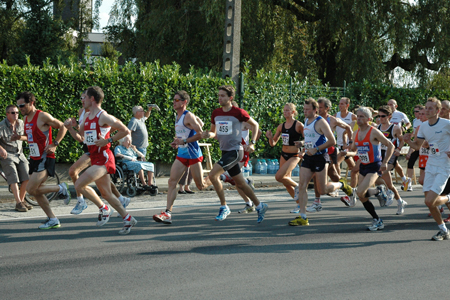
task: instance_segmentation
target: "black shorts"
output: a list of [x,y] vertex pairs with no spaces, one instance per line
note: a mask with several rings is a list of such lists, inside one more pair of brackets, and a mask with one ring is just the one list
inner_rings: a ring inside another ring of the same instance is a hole
[[222,155],[221,159],[217,162],[224,170],[228,172],[231,177],[233,177],[237,175],[242,172],[241,171],[239,165],[239,163],[242,159],[244,155],[243,150],[234,150],[230,151],[222,151]]
[[407,167],[409,169],[413,169],[414,167],[415,162],[416,162],[419,157],[419,151],[417,150],[413,152],[412,152],[410,156],[410,159],[408,160]]
[[377,162],[366,164],[360,164],[359,172],[362,176],[366,176],[367,174],[374,173],[378,173],[379,176],[381,176],[380,168],[382,163],[381,162]]
[[[398,156],[395,156],[393,153],[389,160],[387,164],[394,165],[394,166],[396,165],[398,160]],[[386,152],[386,150],[381,150],[382,158],[384,160]]]
[[313,172],[320,172],[324,169],[326,164],[329,159],[329,155],[325,153],[325,154],[309,156],[310,155],[305,155],[301,164],[301,167],[307,168],[309,169]]
[[82,145],[82,149],[84,153],[85,154],[90,155],[90,153],[88,147],[85,143],[79,143]]
[[328,153],[329,158],[328,162],[333,164],[337,164],[337,155],[338,151],[337,148],[336,148],[333,153],[329,154]]
[[55,177],[55,158],[50,158],[46,157],[39,160],[37,160],[29,159],[29,175],[30,175],[35,172],[41,172],[45,170],[47,170],[48,174],[48,176]]
[[445,187],[443,191],[440,195],[443,196],[449,195],[450,193],[450,177],[449,180],[448,179]]
[[[346,151],[344,149],[344,146],[339,146],[337,148],[339,151],[340,152]],[[344,160],[346,160],[352,158],[351,156],[345,156]]]
[[282,157],[286,160],[284,161],[288,161],[290,158],[295,157],[299,157],[299,153],[287,153],[282,151],[281,153],[281,157]]

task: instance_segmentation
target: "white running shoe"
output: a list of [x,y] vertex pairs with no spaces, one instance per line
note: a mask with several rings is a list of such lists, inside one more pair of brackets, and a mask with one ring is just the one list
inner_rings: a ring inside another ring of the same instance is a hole
[[254,204],[251,206],[247,204],[246,204],[244,208],[243,209],[238,211],[238,213],[250,213],[255,211],[255,206]]
[[339,197],[339,189],[336,190],[328,194],[330,197]]
[[394,192],[389,189],[386,189],[387,200],[386,201],[385,206],[390,206],[394,201],[394,196],[395,196]]
[[319,212],[322,211],[322,204],[320,203],[313,202],[310,206],[306,208],[306,211],[311,213],[315,212]]
[[397,207],[398,205],[398,211],[397,209],[396,215],[402,215],[404,212],[404,208],[406,207],[407,203],[406,201],[402,200],[402,204],[398,204]]
[[85,201],[81,202],[79,200],[73,209],[72,208],[71,214],[78,215],[82,213],[88,207]]
[[137,224],[137,220],[133,217],[131,217],[130,221],[125,221],[124,219],[124,226],[119,232],[119,234],[124,235],[129,234],[131,230],[131,228]]
[[293,209],[289,212],[292,213],[299,213],[300,211],[300,207],[301,206],[297,205],[296,208]]
[[407,180],[407,191],[413,191],[412,186],[412,180],[413,179],[409,178]]
[[99,210],[99,212],[97,226],[100,227],[106,224],[109,220],[111,216],[114,211],[111,207],[108,206],[108,210],[102,209]]
[[295,191],[293,200],[297,202],[299,198],[299,187],[298,184],[295,188]]
[[66,182],[62,182],[64,183],[60,183],[59,185],[62,189],[60,193],[59,194],[64,196],[64,204],[67,205],[70,203],[71,197],[68,185]]

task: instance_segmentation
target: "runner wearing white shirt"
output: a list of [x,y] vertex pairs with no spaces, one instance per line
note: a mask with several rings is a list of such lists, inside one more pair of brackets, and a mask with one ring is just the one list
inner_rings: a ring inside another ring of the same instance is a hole
[[[408,118],[404,113],[397,110],[398,105],[395,99],[391,99],[388,101],[388,105],[392,108],[393,114],[392,112],[391,122],[402,127],[405,131],[411,127],[411,124]],[[411,178],[406,177],[400,164],[398,162],[395,166],[395,169],[400,176],[401,176],[404,188],[405,191],[411,181]]]
[[439,228],[439,232],[431,238],[438,241],[446,239],[450,239],[450,233],[446,227],[438,207],[440,205],[445,204],[450,201],[450,196],[439,196],[443,192],[450,174],[450,121],[439,117],[439,113],[441,109],[441,103],[436,97],[428,98],[425,108],[428,117],[428,121],[423,123],[420,127],[417,137],[414,141],[409,141],[411,138],[411,134],[406,134],[405,137],[409,144],[418,150],[426,139],[429,145],[429,155],[425,171],[425,175],[423,189],[425,196],[425,203],[429,209]]
[[[345,160],[348,166],[348,170],[355,168],[355,163],[352,157],[346,156],[346,152],[349,146],[347,145],[351,143],[351,136],[344,138],[345,129],[336,126],[336,143],[340,151],[338,155],[338,160],[336,165],[338,169],[337,170],[338,174],[340,174],[340,164]],[[340,119],[347,124],[349,124],[351,128],[353,128],[357,118],[355,114],[348,111],[350,104],[350,99],[346,97],[340,98],[339,107],[339,112],[334,116],[339,119]],[[350,182],[352,187],[357,184],[355,182]]]
[[[417,160],[419,157],[419,151],[415,150],[411,146],[410,149],[407,155],[406,156],[407,161],[408,159],[407,170],[407,177],[411,179],[414,175],[414,165]],[[420,110],[424,109],[423,105],[418,104],[414,108],[414,114],[415,118],[413,121],[413,132],[416,132],[417,128],[422,124],[422,122],[419,118]],[[412,191],[412,180],[408,180],[408,184],[406,190],[408,191]],[[402,189],[404,188],[402,185]]]

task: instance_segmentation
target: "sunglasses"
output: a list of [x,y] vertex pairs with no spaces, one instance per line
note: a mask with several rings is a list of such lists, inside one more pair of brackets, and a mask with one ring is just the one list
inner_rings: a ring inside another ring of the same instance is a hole
[[18,107],[21,108],[25,107],[27,105],[25,104],[19,104]]
[[384,118],[388,116],[385,115],[379,115],[380,118]]
[[421,111],[414,111],[414,113],[419,113]]
[[172,99],[176,102],[184,101],[186,100],[178,99]]
[[8,113],[13,115],[18,114],[20,113],[15,111],[14,111],[12,112],[8,112]]

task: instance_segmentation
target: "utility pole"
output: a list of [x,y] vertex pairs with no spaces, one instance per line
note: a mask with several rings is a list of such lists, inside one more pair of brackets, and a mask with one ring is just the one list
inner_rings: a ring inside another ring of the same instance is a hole
[[241,0],[226,0],[226,8],[223,55],[223,70],[222,74],[223,78],[230,77],[235,82],[237,95],[240,95],[241,89],[241,83],[239,78],[240,62],[240,50],[241,28]]

